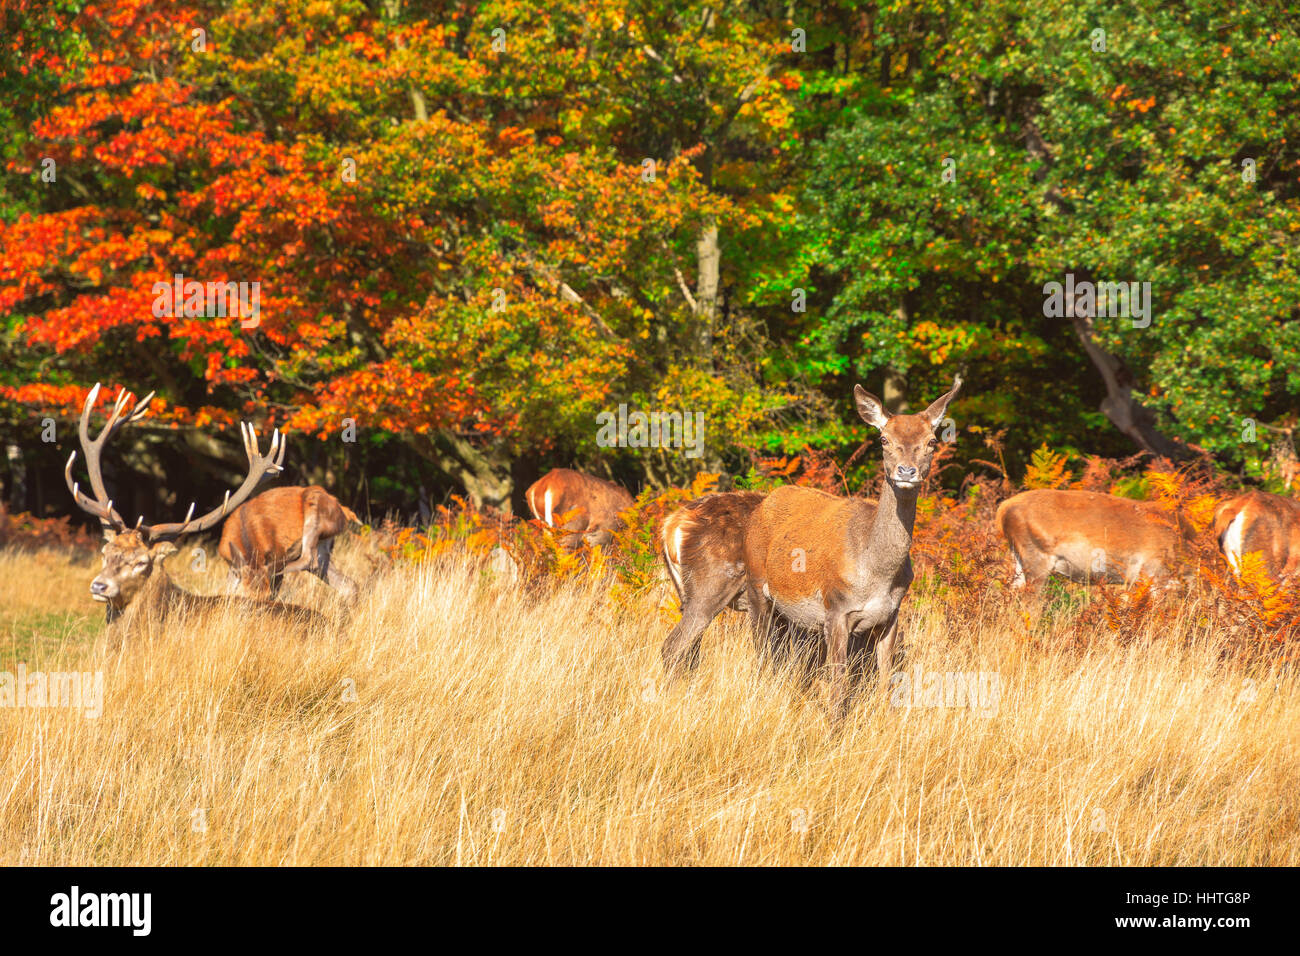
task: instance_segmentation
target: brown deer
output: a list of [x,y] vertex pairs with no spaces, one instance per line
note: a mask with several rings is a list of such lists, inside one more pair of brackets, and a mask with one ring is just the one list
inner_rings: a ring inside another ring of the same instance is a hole
[[663,523],[661,552],[681,606],[681,619],[670,633],[663,647],[664,658],[671,670],[679,657],[688,668],[697,667],[703,634],[709,623],[726,607],[745,612],[744,533],[751,516],[763,499],[764,495],[754,492],[728,492],[708,495],[690,502],[670,514]]
[[551,527],[566,513],[577,511],[564,524],[561,530],[569,533],[561,537],[562,546],[573,549],[584,543],[591,546],[607,545],[613,541],[613,532],[623,527],[619,512],[633,504],[635,500],[625,489],[614,483],[570,469],[553,469],[527,489],[525,498],[534,517]]
[[[780,486],[752,509],[742,529],[744,586],[751,624],[760,647],[765,640],[777,660],[815,636],[819,643],[804,660],[810,665],[823,658],[829,669],[832,716],[838,724],[848,712],[852,682],[862,674],[873,649],[882,689],[887,685],[894,656],[898,612],[912,579],[910,549],[918,492],[929,471],[939,441],[936,431],[962,384],[959,376],[950,390],[918,415],[889,414],[879,399],[857,386],[855,392],[856,407],[863,420],[881,430],[884,481],[880,502],[841,498],[800,486]],[[695,625],[674,630],[662,650],[669,672],[678,671],[698,637]],[[707,575],[725,595],[734,585],[734,577],[714,569]],[[705,578],[704,573],[682,567],[679,576]],[[703,606],[716,605],[719,594]]]
[[1222,552],[1234,572],[1240,573],[1243,555],[1260,552],[1266,573],[1276,580],[1288,578],[1300,571],[1300,501],[1278,495],[1253,490],[1224,501],[1215,509],[1214,532]]
[[277,595],[285,574],[305,571],[314,574],[350,601],[357,595],[357,585],[331,563],[334,538],[346,530],[350,523],[361,523],[356,515],[320,486],[300,487],[273,487],[236,508],[223,525],[218,551],[231,567],[231,591],[242,595],[261,597]]
[[[89,587],[93,599],[106,605],[106,621],[112,626],[130,609],[133,620],[167,619],[175,616],[227,606],[228,598],[192,594],[178,587],[164,570],[165,557],[176,551],[175,538],[210,529],[249,496],[263,478],[281,472],[285,446],[277,429],[274,433],[266,456],[260,454],[254,427],[244,422],[241,431],[249,466],[247,476],[233,495],[228,491],[221,506],[196,519],[193,504],[182,522],[145,525],[142,518],[130,529],[107,494],[100,467],[102,449],[123,425],[143,419],[154,392],[137,404],[130,392],[122,389],[99,437],[93,440],[89,437],[89,418],[101,387],[97,383],[86,398],[79,424],[79,436],[94,499],[83,494],[71,474],[78,452],[71,453],[65,469],[65,480],[79,508],[99,518],[107,541],[102,550],[102,568]],[[238,601],[248,610],[301,623],[321,622],[325,619],[308,609],[267,602]]]
[[1001,503],[996,514],[997,525],[1010,547],[1015,565],[1014,587],[1040,587],[1053,572],[1079,583],[1111,582],[1130,585],[1142,577],[1158,580],[1171,578],[1184,562],[1185,546],[1195,535],[1195,530],[1181,512],[1172,512],[1157,502],[1139,501],[1107,494],[1078,490],[1038,489],[1020,493]]

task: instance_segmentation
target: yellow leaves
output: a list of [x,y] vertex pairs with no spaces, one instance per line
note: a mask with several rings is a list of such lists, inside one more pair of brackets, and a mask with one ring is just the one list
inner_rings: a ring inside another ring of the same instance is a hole
[[1193,498],[1187,505],[1187,515],[1198,532],[1204,531],[1212,524],[1216,507],[1219,502],[1218,497],[1212,494],[1202,494]]
[[1236,577],[1239,588],[1244,592],[1242,596],[1252,607],[1260,623],[1269,628],[1283,629],[1293,626],[1300,614],[1300,608],[1297,604],[1297,595],[1294,589],[1281,587],[1270,575],[1262,553],[1257,550],[1241,555]]
[[693,498],[697,498],[716,491],[721,475],[717,473],[699,472],[693,480],[690,491]]
[[578,551],[570,551],[560,547],[553,534],[548,539],[553,546],[553,550],[548,554],[552,559],[550,573],[559,581],[571,580],[581,574],[585,566],[582,556]]
[[1176,472],[1163,472],[1152,469],[1147,471],[1146,476],[1151,486],[1155,490],[1158,501],[1166,507],[1172,510],[1181,501],[1184,484],[1184,477]]
[[1051,488],[1061,488],[1071,480],[1071,474],[1065,467],[1068,461],[1068,455],[1051,451],[1045,442],[1032,453],[1030,464],[1027,469],[1024,480],[1024,487],[1028,489]]
[[796,455],[770,459],[759,459],[757,464],[762,473],[768,477],[784,479],[789,479],[798,471],[802,464],[802,457]]
[[589,580],[593,582],[600,581],[605,575],[608,563],[605,552],[602,546],[596,544],[591,550],[588,556],[587,567],[587,575]]
[[449,540],[440,540],[429,544],[421,554],[421,558],[425,559],[429,559],[448,552],[453,548],[453,542]]
[[475,553],[485,554],[497,546],[499,536],[493,531],[486,529],[482,529],[465,538],[465,545],[468,550]]
[[1106,625],[1111,631],[1130,635],[1140,632],[1143,624],[1152,616],[1153,593],[1151,580],[1143,577],[1128,590],[1122,591],[1118,597],[1112,596],[1110,588],[1104,585],[1098,587],[1106,605],[1105,620]]

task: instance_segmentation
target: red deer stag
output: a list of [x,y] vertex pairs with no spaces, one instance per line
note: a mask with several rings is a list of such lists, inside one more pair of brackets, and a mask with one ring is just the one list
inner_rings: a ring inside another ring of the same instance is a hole
[[[754,507],[742,529],[732,531],[741,535],[746,601],[757,644],[767,641],[775,659],[789,655],[792,642],[816,634],[820,639],[818,655],[829,665],[832,716],[838,724],[848,712],[852,680],[861,675],[873,648],[882,688],[886,688],[893,660],[898,611],[912,580],[910,549],[919,488],[928,475],[938,441],[936,431],[962,384],[958,376],[951,390],[918,415],[890,414],[879,400],[857,385],[854,398],[861,418],[880,430],[885,481],[879,502],[841,498],[801,486],[781,486]],[[674,630],[662,650],[669,672],[679,669],[698,637],[695,624]],[[716,569],[682,569],[679,575],[717,581],[716,590],[730,592],[735,578]],[[706,609],[719,599],[698,596]]]
[[1214,532],[1224,556],[1234,572],[1240,573],[1243,556],[1256,551],[1261,554],[1265,571],[1276,580],[1288,578],[1300,570],[1300,501],[1278,495],[1257,491],[1250,491],[1221,503],[1215,511]]
[[[145,525],[141,517],[134,528],[129,528],[107,494],[101,471],[101,452],[120,427],[143,418],[153,397],[152,392],[136,405],[130,392],[122,389],[99,437],[93,440],[89,437],[89,418],[101,386],[97,383],[87,396],[80,419],[79,436],[94,499],[83,494],[71,474],[78,452],[72,452],[65,468],[65,480],[78,507],[100,519],[106,539],[100,571],[90,586],[92,599],[105,604],[107,623],[117,622],[129,608],[136,621],[153,617],[162,620],[178,614],[207,610],[226,605],[227,598],[191,594],[173,583],[163,567],[165,557],[177,550],[173,541],[183,535],[209,530],[250,495],[263,478],[281,471],[285,447],[278,430],[273,435],[267,455],[259,454],[256,432],[247,422],[241,428],[249,466],[247,476],[233,495],[228,491],[221,507],[195,519],[193,503],[182,522]],[[243,601],[249,609],[277,617],[312,622],[324,620],[308,609],[266,602]]]
[[1172,576],[1183,561],[1184,545],[1195,536],[1195,530],[1181,512],[1170,512],[1159,503],[1134,500],[1101,493],[1078,490],[1039,489],[1023,492],[1001,503],[996,514],[997,526],[1008,542],[1015,564],[1014,587],[1040,587],[1053,572],[1079,583],[1113,582],[1131,585],[1139,578],[1163,579]]
[[315,575],[335,589],[349,602],[358,592],[355,583],[332,564],[333,539],[353,523],[360,523],[356,515],[322,487],[305,487],[281,487],[269,489],[235,509],[223,526],[217,553],[231,566],[231,590],[242,595],[260,597],[277,595],[285,574],[306,571]]
[[613,532],[623,527],[618,513],[633,504],[635,500],[625,489],[611,482],[570,469],[553,469],[527,489],[525,497],[530,510],[535,518],[553,528],[558,518],[569,512],[578,511],[563,526],[562,531],[570,532],[561,538],[562,546],[573,549],[584,543],[590,545],[608,545],[613,539]]

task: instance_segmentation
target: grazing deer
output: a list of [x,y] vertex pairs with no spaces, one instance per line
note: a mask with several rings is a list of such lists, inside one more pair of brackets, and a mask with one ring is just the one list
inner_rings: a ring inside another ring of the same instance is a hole
[[708,495],[690,502],[669,515],[663,523],[661,552],[681,606],[681,619],[670,633],[663,647],[664,660],[672,670],[678,658],[692,670],[698,662],[702,636],[709,623],[726,607],[745,612],[744,534],[750,518],[765,496],[755,492],[728,492]]
[[[193,504],[182,522],[145,525],[142,519],[129,529],[106,492],[100,467],[102,449],[123,425],[143,419],[154,392],[135,405],[132,394],[122,389],[99,437],[93,440],[89,437],[89,418],[101,386],[97,383],[86,398],[79,424],[79,436],[94,499],[81,492],[71,473],[78,453],[71,453],[65,469],[65,480],[79,508],[99,518],[107,541],[102,550],[102,568],[89,587],[93,599],[106,605],[106,620],[111,626],[130,610],[135,620],[159,619],[226,606],[228,598],[196,595],[179,588],[163,569],[166,556],[177,551],[174,541],[183,535],[208,530],[248,497],[264,477],[281,472],[285,446],[278,430],[274,432],[267,455],[260,455],[254,428],[246,422],[240,427],[249,464],[247,476],[233,495],[228,491],[220,507],[196,519]],[[325,620],[309,609],[267,602],[240,601],[247,609],[280,618],[311,622]]]
[[1173,513],[1157,502],[1139,501],[1101,493],[1078,490],[1039,489],[1023,492],[1001,503],[996,514],[997,526],[1008,542],[1015,564],[1014,587],[1040,587],[1053,572],[1079,583],[1111,582],[1132,585],[1140,576],[1158,580],[1171,577],[1182,562],[1184,544],[1195,536],[1195,530],[1181,512]]
[[1300,501],[1278,495],[1257,491],[1250,491],[1224,501],[1215,509],[1214,532],[1222,552],[1235,573],[1240,573],[1243,555],[1254,552],[1260,552],[1266,572],[1276,580],[1288,578],[1300,570]]
[[322,487],[273,487],[236,508],[223,526],[217,553],[231,566],[231,588],[234,593],[259,597],[277,595],[285,574],[304,571],[310,572],[341,593],[345,600],[352,600],[358,591],[355,583],[332,564],[333,539],[353,523],[360,523],[356,515]]
[[614,483],[570,469],[553,469],[527,489],[525,497],[533,516],[553,528],[557,519],[569,512],[579,511],[563,525],[562,531],[570,532],[561,538],[562,546],[572,549],[583,543],[592,546],[609,544],[613,539],[613,532],[623,527],[619,512],[633,504],[635,500],[625,489]]
[[[744,527],[742,553],[746,601],[757,644],[766,640],[775,658],[787,656],[793,642],[817,635],[829,670],[832,714],[837,723],[848,713],[852,678],[859,676],[873,647],[882,688],[886,687],[893,660],[898,611],[912,580],[910,548],[919,488],[928,475],[938,441],[936,431],[962,383],[958,376],[951,390],[918,415],[889,414],[880,400],[857,385],[854,398],[861,418],[880,430],[885,481],[879,502],[841,498],[801,486],[781,486],[754,507]],[[662,652],[670,672],[679,669],[698,637],[694,625],[673,630]],[[713,569],[708,579],[721,582],[731,577]]]

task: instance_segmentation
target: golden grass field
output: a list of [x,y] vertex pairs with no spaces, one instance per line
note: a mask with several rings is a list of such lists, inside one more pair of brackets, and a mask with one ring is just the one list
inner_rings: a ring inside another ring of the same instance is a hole
[[[233,615],[110,648],[87,588],[99,562],[55,552],[0,552],[0,670],[103,671],[104,712],[96,719],[66,708],[0,707],[0,863],[8,865],[704,864],[815,865],[1296,865],[1300,860],[1300,699],[1294,670],[1222,663],[1214,647],[1169,633],[1131,635],[1122,642],[1102,631],[1084,651],[1028,641],[1023,612],[994,590],[958,634],[944,627],[944,609],[916,592],[903,605],[908,672],[994,672],[1002,689],[994,713],[958,707],[895,708],[869,690],[835,736],[820,704],[821,684],[803,696],[791,680],[758,668],[742,616],[729,611],[708,631],[701,668],[689,683],[664,686],[658,648],[672,621],[653,596],[625,607],[580,584],[537,595],[501,581],[465,556],[378,572],[350,622],[306,641],[253,629]],[[313,578],[286,585],[286,598],[336,610],[335,595]],[[179,554],[176,577],[199,590],[218,591],[225,568],[189,575]],[[353,538],[338,551],[344,569],[364,577],[363,539]]]

